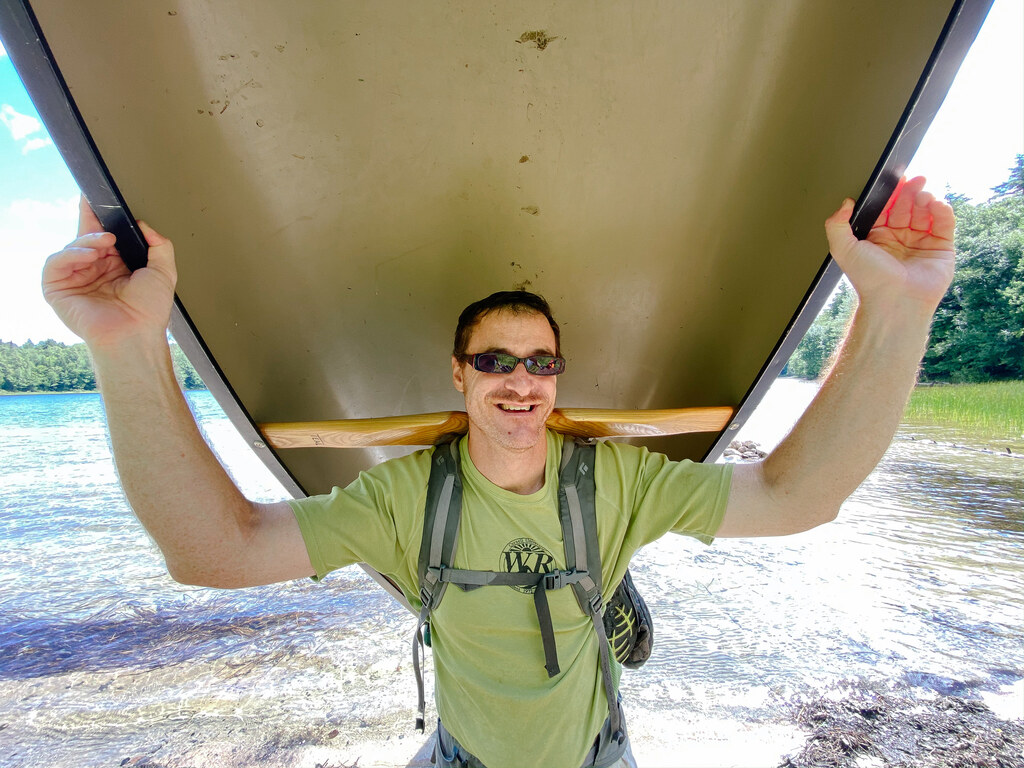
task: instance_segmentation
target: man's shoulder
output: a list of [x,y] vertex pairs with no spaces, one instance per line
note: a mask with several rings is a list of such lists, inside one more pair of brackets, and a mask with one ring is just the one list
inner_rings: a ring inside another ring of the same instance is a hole
[[626,485],[649,482],[655,478],[669,475],[679,477],[713,474],[717,471],[718,465],[710,465],[688,459],[676,460],[661,452],[649,450],[646,446],[612,441],[598,441],[595,462],[598,482],[603,478],[606,484],[613,481]]
[[598,461],[614,460],[642,464],[654,457],[666,461],[667,457],[659,453],[651,452],[646,446],[608,440],[601,440],[596,443]]
[[360,473],[360,478],[389,485],[404,484],[425,485],[429,476],[431,460],[437,445],[407,454],[387,459]]

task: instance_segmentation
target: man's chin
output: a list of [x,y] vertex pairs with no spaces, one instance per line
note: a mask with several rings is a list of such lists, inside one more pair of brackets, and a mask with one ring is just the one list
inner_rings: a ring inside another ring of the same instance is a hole
[[505,450],[520,452],[524,452],[536,449],[539,445],[546,445],[546,423],[531,420],[530,424],[526,423],[515,425],[511,428],[507,425],[495,424],[489,429],[480,430],[482,437]]

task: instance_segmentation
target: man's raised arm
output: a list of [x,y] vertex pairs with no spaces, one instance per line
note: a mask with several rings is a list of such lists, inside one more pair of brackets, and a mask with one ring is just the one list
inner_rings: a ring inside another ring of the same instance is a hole
[[848,199],[825,223],[832,256],[850,279],[859,297],[859,306],[837,359],[815,399],[787,438],[760,464],[736,466],[728,507],[718,536],[729,537],[781,535],[798,532],[834,519],[840,506],[877,464],[892,440],[917,376],[918,366],[925,351],[932,317],[952,278],[954,266],[954,217],[951,207],[924,191],[925,178],[901,182],[866,240],[858,241],[849,225],[855,202]]
[[47,260],[42,279],[44,296],[64,323],[88,344],[104,403],[118,476],[134,512],[161,549],[171,576],[180,582],[220,587],[242,587],[308,576],[314,572],[296,522],[287,503],[257,504],[248,501],[233,483],[203,439],[175,379],[166,334],[173,301],[176,276],[172,243],[141,222],[149,248],[148,266],[130,273],[118,255],[114,235],[104,231],[83,197],[77,239]]

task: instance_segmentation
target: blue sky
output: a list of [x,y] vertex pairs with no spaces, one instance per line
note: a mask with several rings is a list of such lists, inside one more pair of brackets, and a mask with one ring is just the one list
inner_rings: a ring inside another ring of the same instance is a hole
[[[51,338],[70,344],[79,340],[53,316],[39,293],[39,278],[45,257],[75,237],[78,189],[46,133],[6,53],[0,47],[0,260],[4,271],[0,283],[0,340],[20,343]],[[1017,154],[1024,153],[1024,2],[1020,0],[996,0],[983,28],[908,172],[928,176],[931,189],[941,194],[947,186],[979,202],[987,199],[993,186],[1005,180]]]

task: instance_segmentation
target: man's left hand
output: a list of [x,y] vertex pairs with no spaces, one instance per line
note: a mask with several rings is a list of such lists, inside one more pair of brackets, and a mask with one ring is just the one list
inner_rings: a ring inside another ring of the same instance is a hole
[[850,279],[863,304],[878,304],[891,307],[901,302],[910,302],[932,314],[945,293],[952,279],[955,261],[954,242],[955,218],[951,207],[924,190],[925,177],[916,177],[908,181],[902,178],[866,240],[857,240],[849,224],[855,202],[850,198],[827,220],[825,226],[832,256]]

